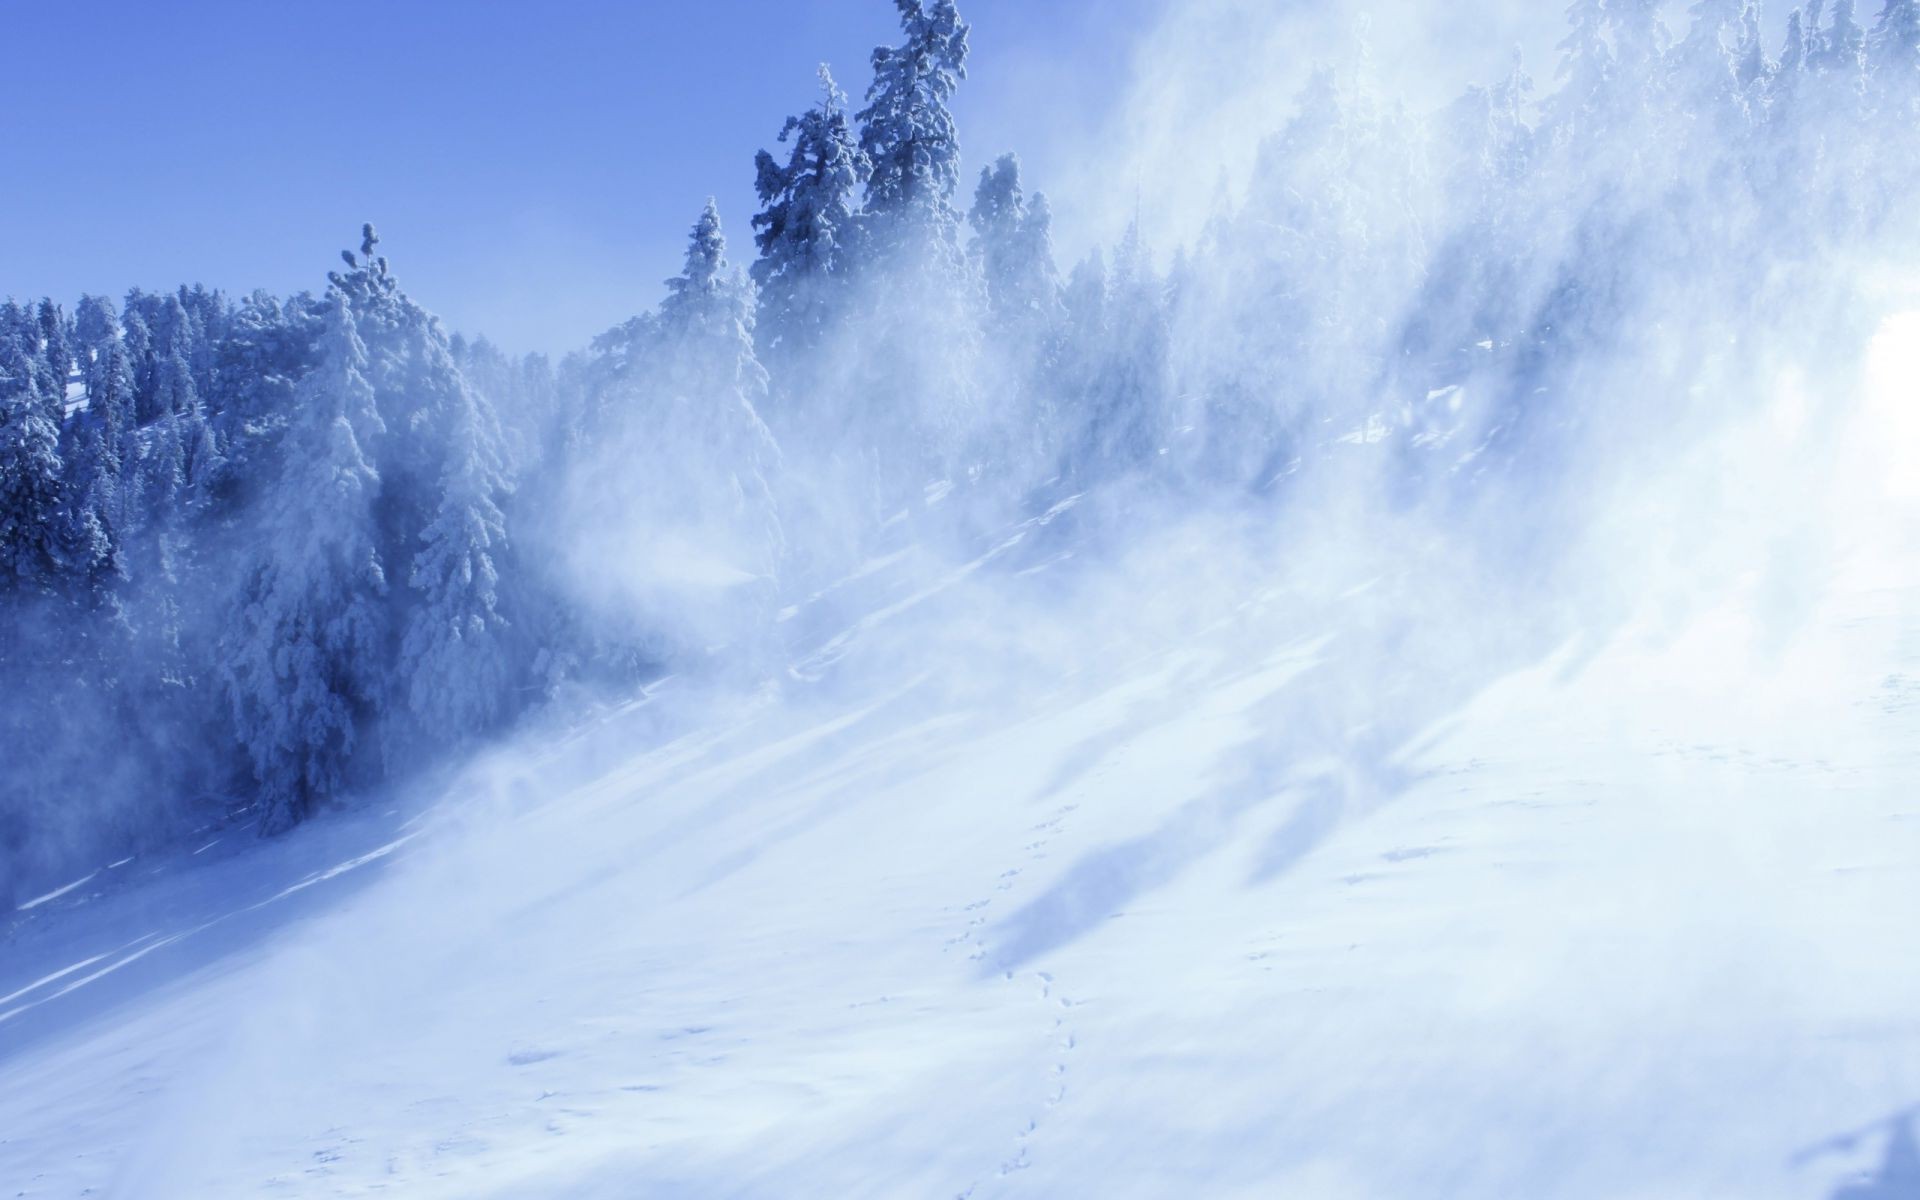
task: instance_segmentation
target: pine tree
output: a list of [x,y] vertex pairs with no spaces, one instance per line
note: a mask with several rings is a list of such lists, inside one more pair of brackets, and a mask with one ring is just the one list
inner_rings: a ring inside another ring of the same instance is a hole
[[1690,23],[1688,33],[1674,51],[1674,68],[1679,80],[1679,91],[1695,112],[1721,122],[1741,110],[1742,83],[1736,45],[1729,35],[1738,38],[1745,15],[1745,0],[1695,0],[1689,9]]
[[1107,275],[1102,254],[1096,249],[1073,267],[1063,294],[1063,301],[1069,323],[1068,336],[1072,345],[1091,349],[1104,339],[1108,292]]
[[139,289],[131,289],[122,307],[122,338],[133,373],[135,405],[134,418],[136,426],[145,424],[155,418],[153,395],[153,332],[145,310],[148,299]]
[[285,475],[271,499],[260,560],[250,573],[238,614],[221,649],[238,738],[250,757],[260,789],[263,831],[275,832],[301,820],[347,784],[359,739],[381,696],[387,582],[374,534],[372,509],[379,480],[364,448],[383,431],[366,371],[369,364],[343,291],[330,291],[317,364],[298,386]]
[[1018,158],[1010,153],[983,169],[969,220],[977,235],[972,246],[986,294],[989,320],[997,336],[1012,341],[1016,350],[1033,351],[1055,334],[1062,318],[1061,282],[1053,254],[1051,209],[1044,193],[1023,194]]
[[818,347],[840,307],[841,293],[850,270],[858,231],[856,191],[870,175],[871,163],[850,129],[845,98],[824,63],[819,70],[823,99],[800,116],[788,119],[777,140],[791,144],[786,165],[781,165],[764,149],[756,156],[756,191],[764,209],[751,219],[759,256],[749,272],[759,291],[758,340],[763,352],[779,355],[794,354]]
[[106,606],[113,587],[127,577],[127,567],[122,551],[124,532],[120,518],[122,507],[116,457],[107,425],[90,412],[82,412],[69,423],[60,449],[65,469],[63,482],[67,520],[77,533],[76,541],[86,549],[76,582],[91,609]]
[[778,537],[768,478],[780,455],[759,412],[767,396],[768,378],[754,351],[754,300],[751,284],[729,264],[717,206],[710,198],[692,230],[682,274],[667,281],[668,294],[660,307],[656,416],[661,425],[653,434],[676,454],[687,455],[717,476],[723,490],[721,511],[751,527],[755,573],[770,573]]
[[83,296],[76,313],[76,333],[87,413],[102,429],[112,474],[117,478],[133,456],[133,431],[136,422],[133,367],[123,340],[120,323],[111,301],[97,296]]
[[63,418],[67,392],[67,385],[74,363],[70,325],[61,309],[49,299],[43,299],[38,306],[37,317],[41,354],[46,366],[54,397],[61,405]]
[[1876,80],[1900,102],[1911,102],[1920,90],[1920,0],[1887,0],[1875,25],[1869,45]]
[[753,284],[729,262],[717,206],[709,199],[691,230],[683,270],[670,280],[656,315],[617,330],[601,340],[603,361],[592,365],[602,411],[589,452],[581,456],[563,501],[573,510],[569,559],[594,563],[595,587],[613,586],[619,593],[618,618],[595,629],[564,628],[572,617],[564,612],[537,618],[560,632],[559,657],[590,660],[623,674],[639,654],[700,653],[721,640],[738,644],[742,631],[763,628],[784,548],[772,488],[781,453],[758,411],[768,392],[768,376],[755,355]]
[[[365,224],[358,256],[342,252],[348,270],[331,272],[330,279],[349,307],[367,359],[365,374],[384,432],[367,450],[380,481],[373,505],[380,559],[394,580],[412,581],[416,559],[428,549],[428,531],[442,522],[447,483],[460,469],[453,457],[477,439],[485,445],[479,453],[497,469],[487,476],[496,492],[488,501],[496,503],[505,490],[503,442],[497,417],[487,399],[470,388],[455,359],[452,341],[437,318],[413,301],[399,285],[387,258],[376,251],[381,241],[372,224]],[[394,595],[395,629],[404,629],[414,592],[403,590]]]
[[1150,463],[1162,445],[1171,394],[1169,326],[1162,282],[1154,272],[1136,220],[1130,224],[1114,256],[1114,268],[1105,300],[1106,342],[1095,385],[1095,403],[1089,415],[1089,439],[1085,454],[1088,465],[1102,471],[1122,471]]
[[884,259],[908,250],[958,260],[958,217],[951,200],[958,183],[959,142],[948,104],[965,73],[969,30],[950,0],[895,0],[905,37],[902,45],[877,47],[871,56],[874,77],[866,95],[867,105],[856,115],[861,124],[860,146],[872,163],[866,190],[866,219],[878,255]]
[[1627,79],[1636,81],[1650,78],[1667,49],[1668,36],[1660,15],[1660,0],[1605,0],[1608,30],[1611,35],[1617,67]]
[[1019,299],[1019,307],[1034,314],[1044,327],[1057,323],[1061,309],[1061,283],[1055,259],[1052,233],[1053,221],[1050,202],[1044,192],[1035,191],[1028,202],[1025,218],[1021,222],[1014,239],[1014,286],[1008,294]]
[[1810,49],[1810,38],[1800,9],[1789,11],[1780,59],[1777,65],[1776,77],[1784,87],[1790,88],[1800,73],[1807,68]]
[[1855,0],[1834,0],[1833,12],[1828,26],[1819,39],[1819,52],[1812,64],[1818,69],[1849,80],[1857,79],[1865,68],[1866,34],[1855,18]]
[[1029,199],[1022,190],[1018,158],[1009,153],[982,170],[969,220],[976,234],[969,248],[985,293],[984,326],[989,335],[984,341],[981,366],[987,391],[1000,397],[993,407],[1002,448],[987,453],[1016,471],[1043,465],[1052,454],[1043,439],[1054,424],[1045,377],[1062,325],[1060,285],[1051,243],[1051,212],[1045,197],[1037,192]]
[[27,327],[7,312],[0,315],[0,593],[48,596],[59,594],[76,562],[69,540],[59,447],[60,429],[46,394],[46,365]]
[[1736,51],[1736,80],[1751,110],[1758,116],[1766,88],[1772,77],[1774,66],[1768,59],[1762,40],[1759,6],[1756,0],[1749,0],[1742,12],[1739,40]]
[[1571,0],[1566,10],[1567,33],[1557,45],[1561,57],[1555,74],[1561,85],[1551,101],[1552,124],[1563,141],[1603,119],[1609,83],[1614,71],[1613,54],[1605,39],[1607,14],[1601,0]]
[[278,446],[290,412],[295,385],[310,367],[318,322],[318,306],[303,295],[283,304],[265,292],[255,291],[232,314],[226,335],[217,346],[213,370],[213,390],[221,399],[219,410],[211,415],[227,465],[211,483],[219,503],[229,511],[244,508],[256,491],[268,487],[279,477]]
[[506,709],[511,687],[511,656],[503,643],[506,622],[499,609],[499,573],[495,560],[507,547],[505,519],[496,499],[505,489],[493,434],[482,401],[462,384],[437,514],[421,535],[421,547],[413,562],[408,582],[416,596],[401,637],[400,678],[414,731],[430,745],[457,746],[492,727]]
[[979,261],[991,317],[1001,332],[1029,338],[1040,336],[1052,322],[1059,303],[1059,282],[1051,251],[1051,213],[1043,196],[1037,194],[1030,204],[1021,187],[1019,161],[1009,153],[982,170],[969,220],[977,237],[972,247]]
[[682,273],[666,281],[668,294],[661,306],[662,319],[677,332],[689,332],[726,307],[720,300],[733,292],[728,275],[724,236],[716,203],[710,196],[692,230]]

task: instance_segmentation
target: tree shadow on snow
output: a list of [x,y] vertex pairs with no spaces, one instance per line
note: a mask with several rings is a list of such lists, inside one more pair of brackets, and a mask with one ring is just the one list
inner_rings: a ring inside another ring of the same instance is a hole
[[1920,1105],[1894,1114],[1871,1125],[1831,1138],[1794,1156],[1795,1165],[1833,1155],[1849,1154],[1876,1140],[1881,1143],[1882,1157],[1877,1167],[1842,1184],[1831,1193],[1830,1200],[1920,1200],[1920,1139],[1916,1138],[1916,1121],[1920,1119]]
[[0,1064],[57,1038],[81,1030],[198,973],[237,964],[296,921],[329,910],[379,877],[417,830],[423,817],[409,805],[326,814],[281,838],[260,844],[245,827],[230,828],[223,836],[246,848],[205,861],[182,849],[158,861],[139,859],[143,872],[103,892],[79,891],[15,926],[0,962]]
[[[1248,883],[1253,887],[1271,883],[1310,857],[1342,823],[1392,801],[1426,776],[1409,763],[1450,716],[1497,678],[1543,657],[1565,638],[1544,626],[1491,647],[1462,637],[1457,629],[1406,622],[1364,620],[1326,646],[1320,659],[1257,704],[1252,723],[1260,732],[1225,757],[1199,795],[1178,806],[1148,833],[1087,853],[1048,889],[997,925],[983,975],[1012,970],[1085,936],[1142,896],[1173,881],[1195,862],[1232,841],[1261,811],[1290,800],[1291,807],[1259,845]],[[1089,754],[1069,754],[1079,773],[1128,739],[1109,733],[1088,741]],[[1049,794],[1065,786],[1058,778],[1049,784]]]

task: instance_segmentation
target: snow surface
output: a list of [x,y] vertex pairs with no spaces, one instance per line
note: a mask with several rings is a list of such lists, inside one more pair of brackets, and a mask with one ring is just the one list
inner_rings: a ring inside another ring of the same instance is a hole
[[[266,844],[235,836],[17,912],[0,964],[0,1174],[6,1196],[799,1196],[1810,1197],[1914,1195],[1893,1120],[1920,1099],[1920,872],[1920,587],[1875,560],[1854,566],[1783,643],[1736,587],[1718,607],[1628,623],[1595,644],[1578,638],[1463,690],[1413,689],[1404,713],[1355,715],[1342,670],[1387,664],[1356,617],[1302,629],[1279,598],[1028,692],[997,696],[923,671],[868,690],[809,686],[710,718],[692,685],[673,680],[588,726],[494,752],[427,799],[330,817]],[[1419,663],[1442,631],[1394,652]],[[1877,1169],[1883,1191],[1835,1190]]]

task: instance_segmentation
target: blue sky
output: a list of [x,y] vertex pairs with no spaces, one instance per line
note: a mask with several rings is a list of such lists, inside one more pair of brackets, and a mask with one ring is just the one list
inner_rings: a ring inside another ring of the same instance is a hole
[[[0,227],[10,231],[0,268],[0,293],[62,297],[199,281],[231,290],[317,288],[363,220],[375,220],[403,285],[457,328],[485,332],[510,348],[561,351],[656,301],[705,196],[718,195],[737,259],[750,256],[752,154],[814,96],[814,66],[826,59],[856,100],[866,84],[871,46],[896,36],[888,0],[541,0],[275,2],[70,0],[8,7],[9,185],[0,190]],[[974,26],[974,68],[956,106],[972,167],[1011,147],[1043,186],[1051,161],[1086,141],[1125,84],[1133,30],[1148,26],[1164,0],[967,0],[962,10]]]

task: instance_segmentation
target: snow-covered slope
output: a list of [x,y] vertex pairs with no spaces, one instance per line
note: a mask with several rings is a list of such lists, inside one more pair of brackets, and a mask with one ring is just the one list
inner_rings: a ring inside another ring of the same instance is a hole
[[[1914,1195],[1897,1115],[1920,1099],[1920,871],[1920,588],[1863,558],[1782,638],[1737,586],[1717,605],[1556,642],[1469,682],[1433,669],[1448,629],[1382,628],[1359,588],[1310,624],[1277,593],[1151,645],[1133,639],[1033,687],[1008,691],[918,667],[853,688],[806,683],[731,705],[674,680],[585,729],[494,752],[430,799],[329,818],[278,841],[124,865],[16,916],[0,965],[0,1172],[5,1195],[811,1196],[1804,1197]],[[1835,1191],[1862,1170],[1884,1175],[1881,1191]]]

